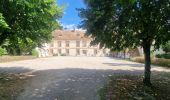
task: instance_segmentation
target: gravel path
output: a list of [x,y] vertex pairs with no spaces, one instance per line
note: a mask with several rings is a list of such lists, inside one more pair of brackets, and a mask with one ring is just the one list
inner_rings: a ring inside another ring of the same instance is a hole
[[[18,98],[18,100],[99,100],[99,96],[98,96],[97,92],[107,81],[109,76],[119,74],[143,74],[143,64],[136,63],[122,60],[105,57],[52,57],[50,58],[42,58],[31,60],[20,61],[0,64],[0,72],[6,72],[17,73],[31,71],[34,76],[28,81],[26,85],[25,90]],[[152,66],[152,70],[155,71],[170,71],[161,67]]]

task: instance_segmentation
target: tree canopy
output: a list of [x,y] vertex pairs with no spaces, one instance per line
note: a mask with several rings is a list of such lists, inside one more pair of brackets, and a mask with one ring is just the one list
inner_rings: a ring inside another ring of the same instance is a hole
[[80,15],[80,16],[83,20],[80,26],[86,29],[87,30],[87,34],[91,35],[94,39],[93,44],[99,44],[102,46],[114,49],[115,50],[121,50],[127,48],[134,48],[139,46],[143,47],[144,52],[145,56],[145,77],[144,81],[145,81],[150,84],[150,49],[152,45],[155,49],[158,49],[161,45],[165,44],[169,39],[170,41],[170,0],[84,0],[86,4],[86,8],[79,9]]
[[35,46],[36,46],[42,43],[49,41],[52,37],[51,33],[53,29],[59,28],[59,23],[57,22],[57,18],[58,19],[62,16],[63,8],[57,5],[55,0],[0,0],[0,42],[1,46],[5,41],[5,47],[9,49],[8,51],[11,51],[11,53],[15,51],[18,51],[15,53],[19,54],[21,50],[21,44],[23,47],[23,45],[27,46],[29,44],[33,42]]

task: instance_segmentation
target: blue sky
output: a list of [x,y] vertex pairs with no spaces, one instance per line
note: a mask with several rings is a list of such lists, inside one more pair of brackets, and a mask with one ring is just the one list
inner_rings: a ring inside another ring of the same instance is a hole
[[61,18],[60,21],[62,24],[64,26],[68,28],[72,28],[78,26],[76,25],[80,24],[81,20],[78,15],[78,11],[77,13],[76,8],[84,8],[85,6],[83,0],[57,0],[57,4],[62,5],[66,5],[66,6],[62,20]]

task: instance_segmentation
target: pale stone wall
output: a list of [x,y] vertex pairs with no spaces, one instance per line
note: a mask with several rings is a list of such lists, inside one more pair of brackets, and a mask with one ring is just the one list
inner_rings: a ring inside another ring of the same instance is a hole
[[[52,54],[60,56],[64,55],[69,56],[109,56],[110,49],[109,51],[109,49],[99,49],[99,46],[90,46],[90,41],[86,41],[86,47],[84,47],[83,42],[82,40],[57,40],[53,40],[52,45],[50,48],[51,48],[53,52],[52,53]],[[80,47],[77,47],[76,42],[76,41],[80,41]],[[69,41],[69,47],[66,46],[66,41]],[[61,42],[61,48],[59,45],[59,41]],[[78,51],[79,49],[79,53],[78,55]],[[103,51],[105,50],[105,52]]]

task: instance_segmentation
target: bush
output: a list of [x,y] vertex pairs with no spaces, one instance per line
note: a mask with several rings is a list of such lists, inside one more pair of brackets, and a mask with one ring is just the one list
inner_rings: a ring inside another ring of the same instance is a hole
[[0,47],[0,56],[7,54],[7,53],[6,49]]
[[170,41],[168,42],[164,45],[162,47],[163,51],[167,52],[166,53],[170,52]]
[[155,58],[162,58],[162,56],[163,55],[159,54],[154,55],[157,57]]
[[61,56],[66,56],[66,54],[61,54]]
[[39,54],[37,50],[35,49],[33,49],[31,53],[32,55],[38,57]]
[[57,52],[56,54],[53,54],[53,56],[58,56]]
[[161,58],[170,59],[170,53],[168,54],[157,54],[156,56],[157,58]]

